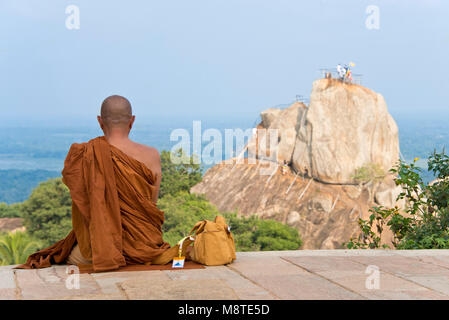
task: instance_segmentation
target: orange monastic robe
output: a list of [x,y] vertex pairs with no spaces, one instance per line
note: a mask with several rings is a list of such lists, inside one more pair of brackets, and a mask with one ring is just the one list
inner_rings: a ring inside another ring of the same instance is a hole
[[171,246],[163,241],[161,228],[164,221],[164,214],[152,200],[155,178],[152,172],[141,162],[128,156],[117,148],[109,144],[104,137],[98,137],[86,143],[72,145],[66,159],[62,173],[64,182],[70,190],[72,201],[72,221],[73,229],[67,237],[47,248],[30,255],[26,263],[17,268],[40,268],[49,267],[53,263],[64,263],[69,255],[72,249],[77,243],[84,258],[91,260],[94,272],[113,270],[126,265],[149,263],[159,260],[158,264],[168,263],[174,255],[167,251]]

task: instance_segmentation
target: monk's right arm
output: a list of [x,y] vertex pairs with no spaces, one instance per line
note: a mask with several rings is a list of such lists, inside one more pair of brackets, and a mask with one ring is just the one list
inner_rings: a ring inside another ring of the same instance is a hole
[[156,205],[157,203],[162,175],[161,168],[161,162],[159,152],[155,149],[153,153],[152,159],[151,164],[152,162],[152,171],[155,176],[155,181],[154,185],[155,187],[154,192],[152,196],[152,200]]

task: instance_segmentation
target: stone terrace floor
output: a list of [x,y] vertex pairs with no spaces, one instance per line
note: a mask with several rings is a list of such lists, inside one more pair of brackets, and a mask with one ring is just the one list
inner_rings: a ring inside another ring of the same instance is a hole
[[[195,300],[218,299],[449,299],[449,250],[428,250],[404,251],[382,250],[300,250],[298,251],[256,252],[238,253],[236,262],[228,266],[209,267],[205,269],[125,272],[114,272],[79,275],[79,289],[70,289],[66,288],[67,266],[60,265],[38,270],[13,270],[11,265],[0,267],[0,299],[191,299]],[[370,279],[376,277],[376,266],[379,270],[378,287]]]

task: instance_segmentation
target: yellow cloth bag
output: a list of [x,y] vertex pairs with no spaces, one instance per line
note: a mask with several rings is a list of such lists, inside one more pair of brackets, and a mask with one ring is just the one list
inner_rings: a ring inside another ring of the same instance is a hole
[[192,260],[199,263],[210,266],[214,266],[228,264],[236,259],[234,239],[227,224],[223,216],[217,216],[213,222],[212,221],[204,220],[196,223],[189,235],[194,237],[193,249],[190,254]]

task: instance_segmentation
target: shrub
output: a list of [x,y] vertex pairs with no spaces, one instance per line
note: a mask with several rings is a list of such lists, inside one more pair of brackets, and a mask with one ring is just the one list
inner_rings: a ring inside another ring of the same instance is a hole
[[[161,198],[167,195],[174,195],[181,191],[190,192],[190,188],[201,181],[203,168],[201,164],[196,164],[193,156],[188,156],[180,149],[173,153],[165,150],[161,152],[161,159],[162,179],[160,187],[159,196]],[[179,164],[173,163],[171,160],[171,155],[181,160]]]
[[188,234],[196,222],[206,219],[212,221],[219,212],[215,207],[203,197],[191,194],[185,191],[183,191],[175,195],[167,195],[158,201],[158,207],[165,212],[165,221],[162,227],[164,235],[164,240],[168,242],[172,245],[176,244],[180,239]]
[[[385,226],[392,230],[393,236],[392,247],[399,249],[438,249],[449,248],[449,157],[443,152],[438,154],[434,151],[428,160],[428,168],[437,178],[436,182],[429,184],[423,183],[423,170],[416,165],[417,157],[412,163],[408,164],[400,160],[396,168],[390,171],[397,175],[395,180],[397,185],[401,185],[403,189],[397,200],[404,199],[407,205],[404,213],[398,207],[392,208],[376,207],[369,210],[372,214],[368,220],[359,219],[359,224],[361,228],[361,234],[357,240],[352,239],[346,244],[348,248],[381,248],[381,232]],[[377,232],[373,232],[373,227]]]
[[263,220],[254,215],[247,217],[238,217],[236,213],[226,213],[224,215],[231,227],[235,240],[237,251],[259,251],[296,250],[300,248],[302,244],[302,241],[298,232],[296,229],[283,224],[280,222],[272,220]]
[[353,175],[352,178],[355,182],[360,183],[366,183],[371,181],[378,182],[382,180],[385,176],[385,172],[382,167],[378,164],[374,163],[369,163],[357,169]]
[[10,218],[21,217],[21,203],[16,203],[9,205],[3,202],[1,203],[0,204],[0,218]]
[[31,197],[23,203],[22,210],[22,215],[26,229],[33,237],[42,241],[43,246],[49,246],[65,237],[70,231],[72,227],[71,212],[71,197],[68,189],[63,183],[61,178],[55,178],[42,183],[32,191]]

